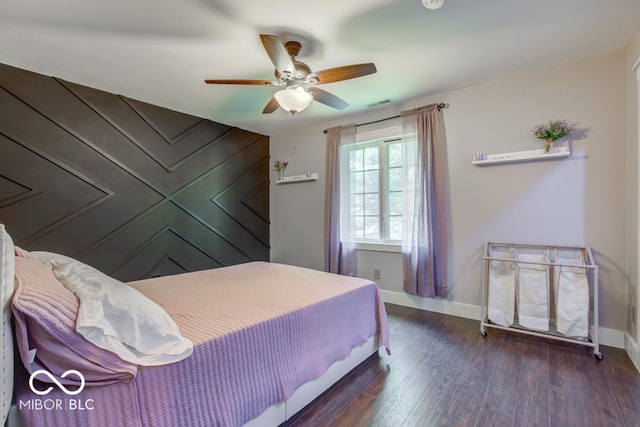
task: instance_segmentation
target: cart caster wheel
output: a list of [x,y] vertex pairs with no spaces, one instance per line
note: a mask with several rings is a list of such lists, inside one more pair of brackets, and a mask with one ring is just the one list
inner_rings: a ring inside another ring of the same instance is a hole
[[486,337],[487,336],[487,332],[485,330],[481,330],[480,332],[483,337]]
[[595,359],[600,360],[604,359],[603,358],[603,354],[600,352],[596,352],[598,353],[594,353],[594,355]]

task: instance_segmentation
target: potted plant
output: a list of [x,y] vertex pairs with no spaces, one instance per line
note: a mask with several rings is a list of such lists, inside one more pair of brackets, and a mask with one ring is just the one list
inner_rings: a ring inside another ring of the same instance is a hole
[[282,160],[276,159],[273,166],[273,170],[278,172],[279,174],[279,180],[283,180],[285,171],[288,164],[288,161],[284,161]]
[[545,153],[550,153],[552,150],[554,142],[559,139],[570,135],[575,129],[575,125],[565,120],[551,120],[546,124],[541,124],[534,127],[532,131],[535,137],[544,140],[545,144]]

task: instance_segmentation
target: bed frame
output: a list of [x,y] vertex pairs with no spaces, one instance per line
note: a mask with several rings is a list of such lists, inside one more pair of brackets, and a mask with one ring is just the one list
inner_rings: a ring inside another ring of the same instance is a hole
[[353,349],[348,357],[331,365],[327,371],[320,377],[305,384],[298,388],[290,398],[285,401],[272,406],[256,418],[248,422],[244,427],[254,427],[277,426],[289,419],[347,374],[353,369],[373,354],[377,352],[379,348],[379,341],[378,336],[373,336],[365,343],[360,346]]
[[[375,335],[363,344],[353,349],[345,359],[336,362],[320,377],[300,386],[288,400],[276,404],[268,408],[258,417],[248,422],[245,426],[254,427],[277,426],[289,419],[370,356],[378,352],[380,345],[379,335]],[[3,330],[2,349],[2,402],[3,424],[8,427],[20,427],[25,426],[20,416],[17,406],[11,403],[14,392],[14,360],[20,360],[19,356],[15,358],[17,350],[14,346],[11,316],[11,300],[13,295],[14,285],[13,273],[15,264],[14,249],[11,239],[4,229],[4,225],[0,223],[0,255],[2,259],[0,263],[0,276],[2,283]]]
[[0,224],[0,289],[2,304],[2,321],[3,325],[2,332],[1,350],[2,356],[2,406],[3,424],[8,416],[13,394],[14,370],[14,357],[13,336],[11,324],[11,302],[14,286],[13,274],[15,266],[15,257],[10,256],[13,250],[13,243],[10,237],[6,232],[3,224]]

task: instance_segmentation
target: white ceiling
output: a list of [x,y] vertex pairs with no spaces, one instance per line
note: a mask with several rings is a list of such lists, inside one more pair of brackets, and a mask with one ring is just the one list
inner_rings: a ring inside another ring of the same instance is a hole
[[293,118],[281,108],[269,115],[260,114],[276,87],[205,85],[203,79],[272,79],[274,67],[259,41],[260,32],[298,40],[304,45],[298,58],[316,71],[354,63],[374,62],[379,72],[369,76],[320,86],[351,104],[346,110],[338,111],[316,102],[295,117],[296,123],[305,124],[328,121],[342,115],[360,112],[381,101],[401,102],[417,96],[440,93],[506,76],[624,48],[640,22],[640,0],[447,0],[440,10],[425,9],[419,0],[326,0],[322,1],[246,0],[4,0],[0,2],[0,62],[268,135],[291,125]]

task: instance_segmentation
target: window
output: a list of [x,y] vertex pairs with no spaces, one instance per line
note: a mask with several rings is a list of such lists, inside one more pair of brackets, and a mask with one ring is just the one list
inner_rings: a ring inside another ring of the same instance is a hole
[[343,213],[343,239],[362,242],[400,243],[402,239],[403,193],[403,183],[408,146],[400,137],[374,138],[369,139],[343,147],[342,158],[342,182],[343,202],[346,207]]

